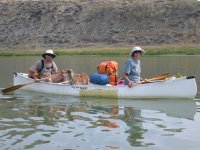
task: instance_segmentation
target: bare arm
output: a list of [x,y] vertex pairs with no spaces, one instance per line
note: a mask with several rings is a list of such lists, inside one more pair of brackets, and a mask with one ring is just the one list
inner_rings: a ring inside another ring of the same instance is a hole
[[123,76],[126,82],[127,82],[129,87],[131,87],[135,85],[133,84],[137,84],[133,82],[129,80],[129,79],[126,73],[125,72]]
[[28,73],[29,77],[33,78],[35,80],[39,79],[38,78],[35,74],[34,72],[38,69],[39,65],[39,63],[37,61],[28,71]]
[[125,74],[124,72],[123,77],[128,84],[130,81],[126,73]]
[[53,62],[52,74],[56,74],[58,71],[58,69],[55,63]]
[[30,75],[28,76],[34,79],[38,79],[35,75],[33,71],[29,70],[28,74]]

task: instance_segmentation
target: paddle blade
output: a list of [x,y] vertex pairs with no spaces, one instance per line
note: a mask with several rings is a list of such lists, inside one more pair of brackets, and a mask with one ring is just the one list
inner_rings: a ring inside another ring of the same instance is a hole
[[7,88],[3,90],[2,89],[2,93],[4,93],[4,94],[18,89],[23,87],[24,86],[34,83],[35,82],[30,82],[30,83],[18,85]]
[[170,73],[162,73],[164,74],[160,74],[159,76],[149,79],[148,78],[149,81],[160,80],[164,80],[170,76]]
[[158,77],[149,79],[149,81],[162,80],[164,80],[168,78],[170,76],[162,76]]
[[[160,74],[159,76],[152,78],[148,79],[148,81],[152,81],[161,80],[166,80],[169,76],[171,74],[167,73],[162,73],[164,74]],[[149,82],[146,81],[142,81],[138,82],[138,84],[144,84]]]
[[1,91],[3,92],[1,93],[5,93],[4,94],[18,89],[24,86],[25,85],[16,85],[18,86],[13,86],[5,89]]

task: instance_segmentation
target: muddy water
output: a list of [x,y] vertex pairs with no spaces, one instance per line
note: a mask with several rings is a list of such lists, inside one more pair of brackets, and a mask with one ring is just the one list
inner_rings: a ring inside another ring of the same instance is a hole
[[[195,100],[132,100],[118,99],[79,98],[75,97],[51,95],[28,92],[19,91],[6,95],[0,94],[0,149],[47,149],[51,150],[70,149],[126,149],[149,149],[156,150],[162,149],[166,150],[179,149],[187,150],[188,149],[198,150],[200,147],[199,138],[200,140],[200,130],[199,126],[200,122],[200,97],[199,90]],[[184,75],[195,75],[197,80],[198,88],[200,84],[200,72],[199,67],[200,61],[200,57],[196,56],[167,56],[165,57],[146,57],[142,58],[142,77],[149,78],[163,72],[169,72],[173,74],[180,73]],[[108,57],[86,56],[58,56],[55,60],[59,68],[71,68],[76,72],[85,72],[92,73],[96,71],[96,65],[100,62],[106,60],[115,60],[119,62],[120,73],[127,57]],[[0,85],[1,88],[12,85],[12,72],[26,72],[33,62],[37,61],[38,57],[0,57],[0,78],[1,76]]]

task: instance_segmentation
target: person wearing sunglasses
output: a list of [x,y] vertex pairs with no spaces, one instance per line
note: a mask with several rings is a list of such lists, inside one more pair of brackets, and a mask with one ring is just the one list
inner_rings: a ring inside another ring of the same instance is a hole
[[[56,73],[58,70],[58,69],[54,61],[53,60],[56,56],[56,54],[52,51],[54,50],[49,49],[45,51],[46,52],[42,54],[43,59],[42,60],[38,60],[34,65],[30,67],[28,73],[28,77],[32,78],[36,81],[42,78],[47,77],[51,75]],[[45,81],[50,82],[51,82],[51,78],[46,78]]]
[[125,64],[123,72],[123,76],[125,80],[125,85],[128,85],[130,87],[134,86],[134,84],[135,84],[141,80],[140,74],[141,72],[140,59],[141,55],[143,55],[145,51],[139,47],[135,47],[131,50],[130,54],[130,58],[125,62]]

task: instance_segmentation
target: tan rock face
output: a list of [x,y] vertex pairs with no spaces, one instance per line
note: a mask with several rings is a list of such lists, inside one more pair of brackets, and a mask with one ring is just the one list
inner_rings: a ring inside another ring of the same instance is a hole
[[149,44],[176,43],[200,43],[200,2],[193,0],[148,0],[144,1],[136,0],[100,0],[90,0],[42,1],[31,1],[5,0],[0,2],[0,47],[17,46],[27,46],[33,48],[48,46],[59,47],[74,47],[74,46],[103,44],[107,45],[120,44],[140,44],[145,45]]

